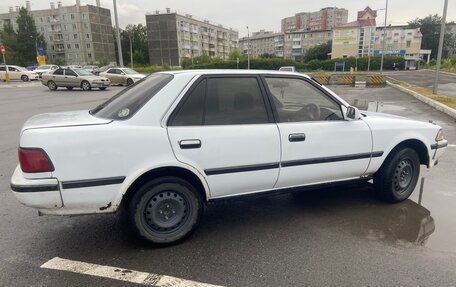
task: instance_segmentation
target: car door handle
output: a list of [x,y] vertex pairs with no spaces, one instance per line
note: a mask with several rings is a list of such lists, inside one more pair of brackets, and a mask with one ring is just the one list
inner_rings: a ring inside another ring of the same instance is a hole
[[306,137],[307,136],[303,133],[296,133],[294,134],[290,134],[288,138],[289,140],[289,142],[300,142],[305,141]]
[[201,141],[198,139],[189,139],[187,140],[181,140],[179,141],[179,145],[181,149],[196,149],[201,147]]

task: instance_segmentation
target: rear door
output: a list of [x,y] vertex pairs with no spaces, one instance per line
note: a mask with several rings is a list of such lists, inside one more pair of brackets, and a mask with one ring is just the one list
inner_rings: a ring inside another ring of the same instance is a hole
[[175,155],[178,160],[194,167],[204,174],[210,188],[212,198],[229,196],[237,194],[255,192],[272,188],[276,182],[278,177],[280,154],[280,145],[278,128],[273,119],[270,107],[265,100],[264,90],[260,84],[260,78],[254,75],[242,76],[220,75],[200,78],[182,99],[168,121],[168,134]]
[[21,78],[21,73],[17,68],[10,66],[8,66],[9,74],[11,80],[20,80]]
[[[64,73],[64,69],[63,69],[60,68],[52,72],[50,72],[51,74],[50,80],[51,80],[55,82],[57,86],[64,86],[65,84]],[[48,77],[49,76],[46,76],[46,80]]]
[[364,121],[360,120],[349,121],[345,120],[339,103],[310,80],[299,76],[264,76],[264,82],[270,96],[280,132],[282,146],[280,177],[275,187],[280,188],[357,178],[363,175],[369,164],[371,156],[378,156],[377,152],[372,154],[372,139],[370,129]]

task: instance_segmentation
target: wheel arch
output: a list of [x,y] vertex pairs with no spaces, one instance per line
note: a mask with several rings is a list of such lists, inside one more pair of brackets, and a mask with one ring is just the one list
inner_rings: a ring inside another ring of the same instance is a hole
[[396,145],[395,145],[393,149],[392,148],[388,154],[388,156],[389,156],[393,154],[399,149],[405,147],[411,148],[412,149],[416,151],[419,157],[420,161],[420,163],[429,167],[430,160],[429,153],[427,146],[421,140],[415,139],[408,139],[402,141]]
[[192,171],[183,167],[173,166],[167,166],[165,167],[160,167],[149,170],[145,172],[135,179],[128,187],[122,197],[120,204],[120,206],[126,207],[137,190],[146,183],[154,179],[159,178],[165,176],[174,176],[186,180],[194,186],[198,191],[202,197],[204,202],[206,203],[208,202],[209,192],[208,188],[203,179]]

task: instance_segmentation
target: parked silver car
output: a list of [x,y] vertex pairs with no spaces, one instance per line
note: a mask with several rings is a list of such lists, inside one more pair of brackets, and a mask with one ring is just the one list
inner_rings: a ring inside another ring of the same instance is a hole
[[65,87],[69,90],[71,90],[75,87],[79,87],[86,91],[88,91],[94,88],[99,88],[100,90],[104,90],[110,86],[110,80],[107,78],[94,75],[86,70],[81,68],[75,69],[68,68],[64,69],[60,68],[52,72],[47,74],[43,74],[41,80],[43,85],[47,86],[51,90],[55,90],[59,87]]

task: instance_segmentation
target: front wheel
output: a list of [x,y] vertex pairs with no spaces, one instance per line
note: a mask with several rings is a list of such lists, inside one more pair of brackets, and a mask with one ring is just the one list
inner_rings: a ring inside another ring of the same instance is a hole
[[374,185],[377,194],[382,200],[393,203],[402,201],[408,198],[414,190],[420,173],[420,160],[416,151],[410,148],[402,148],[388,156],[379,171],[374,176]]
[[85,91],[89,91],[91,90],[91,86],[89,82],[87,81],[83,81],[81,84],[81,88]]
[[29,81],[29,77],[27,75],[23,75],[22,74],[21,79],[23,82],[28,82]]
[[128,78],[126,83],[128,87],[129,86],[132,85],[134,83],[133,79],[129,78]]
[[128,208],[129,219],[133,229],[138,236],[154,245],[159,246],[164,246],[178,243],[188,237],[196,227],[203,213],[203,204],[200,194],[195,187],[185,180],[174,177],[163,177],[152,181],[146,184],[135,193],[130,202]]

